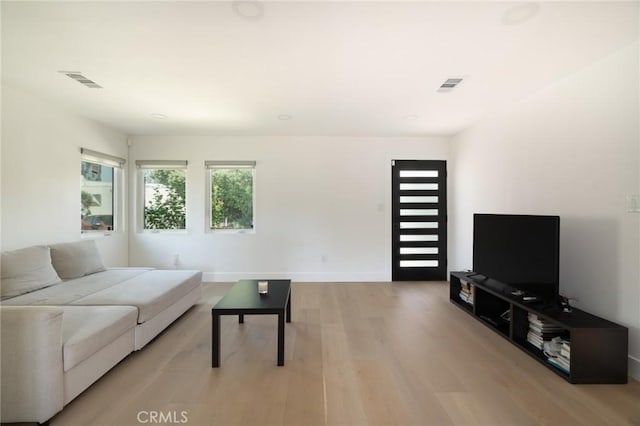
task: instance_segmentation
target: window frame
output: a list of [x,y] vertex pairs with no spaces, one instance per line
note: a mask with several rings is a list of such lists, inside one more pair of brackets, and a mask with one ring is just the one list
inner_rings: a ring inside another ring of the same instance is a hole
[[[255,234],[257,227],[256,185],[257,165],[257,161],[205,161],[205,200],[205,233],[230,234]],[[219,229],[213,228],[211,223],[212,219],[211,215],[212,205],[212,171],[216,169],[252,169],[252,217],[253,227],[242,229]]]
[[[111,167],[113,179],[112,184],[112,220],[113,222],[111,230],[88,229],[86,230],[80,229],[81,238],[93,238],[115,234],[126,233],[124,216],[125,194],[124,186],[125,176],[125,168],[126,160],[116,156],[84,148],[80,148],[80,165],[82,171],[82,163],[85,162],[102,166]],[[82,183],[80,188],[82,194]]]
[[[182,234],[187,233],[188,227],[187,199],[188,161],[184,160],[135,160],[137,170],[136,173],[136,197],[137,201],[136,206],[136,229],[138,233],[149,233],[158,234],[156,233]],[[149,229],[145,228],[145,179],[144,174],[146,170],[184,170],[185,176],[185,227],[181,229]]]

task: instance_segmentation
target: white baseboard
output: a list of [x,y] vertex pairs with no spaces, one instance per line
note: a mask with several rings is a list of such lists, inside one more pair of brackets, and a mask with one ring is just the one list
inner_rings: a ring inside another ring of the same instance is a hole
[[635,379],[640,381],[640,359],[638,359],[632,356],[629,356],[628,371],[629,376]]
[[234,282],[243,279],[289,279],[300,282],[388,282],[392,279],[385,272],[375,273],[342,273],[304,272],[282,273],[269,272],[261,273],[231,272],[220,273],[210,272],[203,272],[203,282]]

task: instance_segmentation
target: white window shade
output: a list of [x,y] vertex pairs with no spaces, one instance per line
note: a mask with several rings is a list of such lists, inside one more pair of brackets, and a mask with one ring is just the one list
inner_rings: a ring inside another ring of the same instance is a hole
[[228,168],[254,168],[256,165],[256,161],[205,161],[205,166],[207,169]]
[[188,163],[185,159],[184,161],[178,160],[136,160],[136,164],[137,168],[142,169],[186,169]]
[[84,148],[80,148],[81,156],[81,160],[89,162],[117,168],[122,168],[126,162],[126,160],[122,158],[115,156],[91,150]]

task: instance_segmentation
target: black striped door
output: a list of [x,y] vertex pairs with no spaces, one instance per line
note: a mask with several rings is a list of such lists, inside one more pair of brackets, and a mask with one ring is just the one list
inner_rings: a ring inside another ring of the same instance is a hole
[[426,160],[394,160],[392,164],[392,281],[413,280],[446,280],[447,264],[447,220],[446,161]]

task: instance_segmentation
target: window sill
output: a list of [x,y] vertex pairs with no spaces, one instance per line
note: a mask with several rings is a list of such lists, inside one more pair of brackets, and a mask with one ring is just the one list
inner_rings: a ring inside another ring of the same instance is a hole
[[207,233],[216,234],[254,234],[256,233],[255,229],[207,229],[206,231]]
[[184,229],[177,229],[157,230],[146,229],[138,232],[140,234],[156,235],[161,234],[165,235],[168,234],[181,235],[185,235],[189,233],[188,230]]
[[89,230],[84,230],[86,231],[81,231],[81,239],[96,239],[105,237],[109,237],[113,235],[119,233],[116,231],[111,231]]

